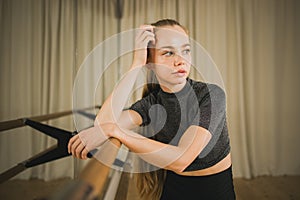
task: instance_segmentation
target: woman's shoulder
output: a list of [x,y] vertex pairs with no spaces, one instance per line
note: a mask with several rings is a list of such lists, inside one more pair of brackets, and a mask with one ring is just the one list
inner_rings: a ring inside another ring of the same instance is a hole
[[150,92],[146,95],[142,97],[139,101],[147,102],[147,103],[151,104],[155,104],[157,101],[157,97],[158,93],[157,95],[158,92],[156,91],[152,91]]
[[212,83],[205,82],[193,80],[194,79],[190,79],[188,80],[194,91],[200,100],[206,97],[215,98],[217,97],[218,99],[222,98],[221,99],[225,98],[225,93],[224,89],[222,89],[219,85]]

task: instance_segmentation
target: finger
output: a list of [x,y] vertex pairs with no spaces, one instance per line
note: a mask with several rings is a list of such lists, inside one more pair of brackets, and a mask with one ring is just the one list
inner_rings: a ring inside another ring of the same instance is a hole
[[142,25],[139,27],[139,29],[144,30],[148,30],[152,32],[153,32],[154,28],[154,26],[146,24]]
[[150,41],[154,43],[153,44],[155,43],[155,38],[154,34],[150,33],[146,33],[144,34],[139,38],[137,39],[136,44],[136,49],[143,49],[147,48]]
[[146,31],[143,31],[137,36],[136,41],[138,42],[142,41],[146,38],[150,36],[152,38],[156,37],[154,36],[156,35],[152,32],[148,31],[144,30]]
[[154,43],[153,44],[155,43],[155,36],[153,35],[146,35],[142,42],[147,45],[148,45],[148,44],[150,41]]
[[81,153],[82,160],[83,159],[87,159],[88,158],[87,155],[89,152],[86,148],[84,148]]
[[75,151],[75,153],[76,157],[82,159],[81,153],[82,155],[82,150],[85,148],[83,144],[81,142],[77,147]]
[[78,146],[81,142],[79,138],[78,140],[77,140],[73,143],[71,147],[71,151],[73,156],[76,156],[76,150]]
[[75,141],[76,141],[79,136],[77,135],[73,136],[69,141],[68,146],[68,153],[71,153],[71,147],[74,142]]
[[142,28],[138,29],[136,37],[136,39],[143,37],[143,35],[148,34],[154,35],[153,28],[151,27],[149,28]]

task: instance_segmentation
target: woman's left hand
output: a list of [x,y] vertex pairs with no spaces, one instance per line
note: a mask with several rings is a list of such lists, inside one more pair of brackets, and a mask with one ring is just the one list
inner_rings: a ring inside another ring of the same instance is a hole
[[99,147],[100,146],[109,138],[99,125],[96,125],[92,127],[84,130],[83,130],[73,137],[70,140],[68,144],[68,152],[72,154],[74,157],[82,159],[87,159],[87,153]]
[[82,159],[87,159],[87,153],[91,151],[102,145],[108,138],[113,137],[119,139],[119,138],[121,134],[121,129],[117,124],[113,123],[106,123],[104,124],[96,125],[90,128],[84,130],[78,133],[78,134],[71,138],[68,144],[68,152],[72,154],[74,157]]
[[85,148],[85,146],[81,140],[78,134],[74,136],[70,139],[70,140],[68,144],[68,153],[72,154],[73,156],[74,157],[82,159],[87,159],[87,155],[89,151]]

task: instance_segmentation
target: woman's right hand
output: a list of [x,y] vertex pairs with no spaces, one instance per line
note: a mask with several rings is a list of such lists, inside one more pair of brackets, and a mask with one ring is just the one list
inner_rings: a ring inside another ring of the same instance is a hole
[[100,126],[94,126],[87,129],[83,130],[73,137],[70,140],[68,144],[68,152],[72,154],[74,157],[82,159],[87,159],[87,153],[97,148],[103,144],[108,138],[108,137],[105,133]]
[[149,42],[155,43],[154,27],[150,25],[143,25],[138,29],[137,34],[135,40],[135,48],[134,52],[133,61],[132,67],[134,68],[136,67],[140,67],[145,65],[147,61],[147,49]]

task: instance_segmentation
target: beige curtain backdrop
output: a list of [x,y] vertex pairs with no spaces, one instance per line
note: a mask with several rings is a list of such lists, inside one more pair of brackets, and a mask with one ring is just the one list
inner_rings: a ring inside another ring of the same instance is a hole
[[[74,55],[73,12],[73,6],[72,1],[65,1],[64,3],[59,1],[1,1],[0,4],[1,15],[0,24],[1,29],[0,36],[1,45],[0,50],[1,84],[0,88],[1,98],[1,121],[50,113],[71,109],[71,104],[70,97],[72,94],[72,89],[74,69],[73,64]],[[13,130],[2,132],[0,138],[1,172],[32,156],[54,144],[56,141],[30,128],[26,127]],[[73,175],[73,161],[69,159],[67,160],[61,160],[34,168],[26,171],[17,177],[21,178],[37,177],[47,179]],[[72,125],[72,119],[70,117],[51,121],[51,124],[69,130]]]
[[[0,0],[0,92],[1,96],[0,113],[0,121],[50,113],[72,109],[73,99],[73,86],[76,81],[75,77],[82,67],[86,58],[95,47],[119,32],[135,28],[144,23],[150,23],[162,18],[175,18],[189,29],[191,38],[200,43],[209,53],[217,65],[224,82],[227,95],[227,111],[232,150],[234,177],[249,177],[263,175],[285,175],[300,174],[299,144],[300,118],[299,71],[299,38],[300,3],[296,0],[166,0],[124,0],[123,18],[119,21],[115,15],[115,1],[105,0],[76,0],[72,1],[46,0],[41,1],[27,0]],[[24,127],[0,133],[0,173],[55,143],[55,141],[28,127]],[[80,171],[86,162],[75,160],[69,157],[30,169],[16,177],[25,179],[35,177],[47,180],[67,176],[72,177]],[[89,79],[89,83],[98,85],[96,92],[87,88],[83,96],[99,105],[111,91],[130,63],[127,59],[114,61],[99,81],[96,77]],[[75,130],[74,120],[71,116],[47,122],[50,124],[68,130]],[[105,60],[112,55],[117,55],[121,47],[114,43],[106,47],[99,59]],[[119,38],[122,45],[125,39]],[[96,75],[98,69],[93,69]]]

